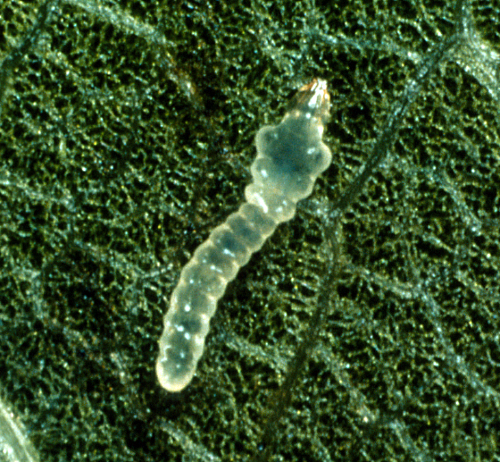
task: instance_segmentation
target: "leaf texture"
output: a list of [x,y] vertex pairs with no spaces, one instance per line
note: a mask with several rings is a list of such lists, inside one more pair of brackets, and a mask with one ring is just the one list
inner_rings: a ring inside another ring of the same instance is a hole
[[[24,2],[0,3],[0,390],[16,411],[42,461],[139,461],[499,461],[500,399],[500,85],[500,4],[496,1],[425,2],[421,1],[252,1],[246,6],[220,1],[117,1],[79,0]],[[291,95],[315,76],[326,80],[332,92],[332,116],[323,138],[333,152],[333,165],[321,176],[311,197],[299,205],[295,220],[280,227],[230,285],[211,324],[206,351],[193,382],[180,395],[167,394],[156,381],[154,367],[163,314],[182,267],[206,236],[241,204],[255,150],[252,140],[259,127],[278,121]]]

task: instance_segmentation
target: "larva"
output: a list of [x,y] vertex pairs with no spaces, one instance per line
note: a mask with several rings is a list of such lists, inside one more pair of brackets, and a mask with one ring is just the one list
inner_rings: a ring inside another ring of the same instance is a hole
[[297,202],[311,194],[316,179],[331,163],[331,151],[322,141],[324,126],[329,116],[330,100],[325,80],[313,79],[310,83],[302,87],[294,97],[287,112],[279,125],[262,127],[255,137],[257,156],[251,167],[253,182],[245,188],[246,202],[221,225],[213,230],[206,241],[196,249],[191,259],[182,270],[179,281],[171,296],[170,307],[164,318],[164,330],[159,341],[159,355],[156,366],[157,376],[162,387],[171,392],[178,392],[185,388],[191,381],[202,353],[211,318],[214,314],[218,300],[223,296],[226,286],[236,275],[240,268],[248,262],[252,254],[260,249],[265,241],[274,231],[278,224],[289,220],[294,216]]

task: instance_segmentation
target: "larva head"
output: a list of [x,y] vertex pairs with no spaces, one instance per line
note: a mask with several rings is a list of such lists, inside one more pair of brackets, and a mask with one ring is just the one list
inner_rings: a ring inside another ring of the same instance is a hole
[[286,117],[291,118],[301,117],[311,121],[312,124],[324,126],[328,120],[330,115],[330,109],[331,105],[330,96],[327,90],[327,84],[325,80],[315,78],[310,83],[302,86],[291,101],[287,113]]
[[289,109],[286,113],[280,125],[293,137],[299,142],[306,142],[309,146],[321,141],[325,125],[330,117],[330,106],[331,108],[330,96],[327,90],[326,81],[319,79],[313,79],[310,83],[301,87],[289,104]]

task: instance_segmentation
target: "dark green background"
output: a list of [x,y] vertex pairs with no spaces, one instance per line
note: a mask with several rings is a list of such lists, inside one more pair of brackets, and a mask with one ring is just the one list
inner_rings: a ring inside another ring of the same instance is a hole
[[[498,1],[147,1],[72,0],[45,2],[2,1],[0,12],[0,391],[24,423],[42,461],[319,461],[500,461],[500,5]],[[325,138],[335,158],[291,223],[284,224],[231,283],[212,322],[207,348],[194,381],[182,394],[168,395],[156,381],[154,367],[163,314],[183,265],[209,232],[241,203],[254,153],[253,136],[261,125],[278,122],[295,90],[315,76],[327,79],[334,103]]]

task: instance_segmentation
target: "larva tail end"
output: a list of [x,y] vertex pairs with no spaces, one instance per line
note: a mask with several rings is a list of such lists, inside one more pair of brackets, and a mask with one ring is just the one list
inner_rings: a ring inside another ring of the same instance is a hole
[[194,368],[192,373],[184,374],[176,374],[169,370],[165,367],[169,364],[166,358],[159,357],[157,361],[156,366],[156,371],[158,380],[163,388],[170,392],[180,392],[189,384],[192,379],[194,375]]

